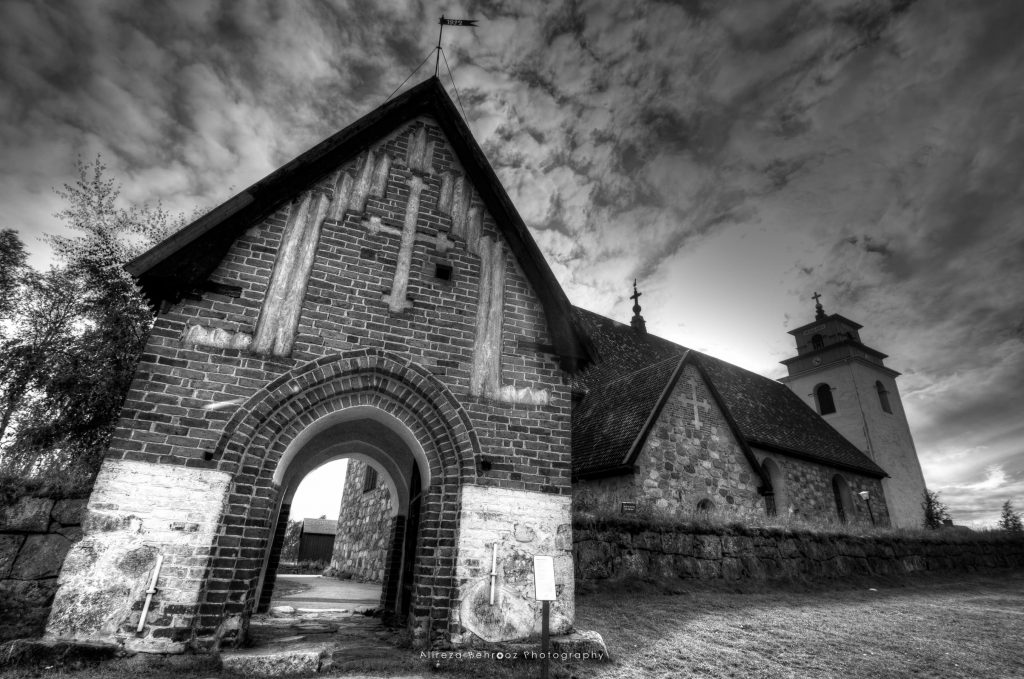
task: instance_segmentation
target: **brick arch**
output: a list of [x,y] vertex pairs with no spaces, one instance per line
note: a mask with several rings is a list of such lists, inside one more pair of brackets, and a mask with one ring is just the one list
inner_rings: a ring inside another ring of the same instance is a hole
[[205,579],[196,631],[197,645],[230,643],[235,630],[243,628],[254,609],[257,582],[273,530],[271,524],[281,490],[273,485],[274,474],[288,445],[317,420],[354,406],[372,406],[392,415],[412,432],[428,460],[430,484],[424,495],[416,559],[419,573],[447,573],[415,578],[412,615],[428,619],[438,632],[447,631],[454,587],[454,567],[458,531],[440,530],[458,523],[459,485],[474,476],[479,443],[466,412],[447,388],[422,367],[381,350],[369,349],[325,356],[290,370],[253,395],[230,419],[212,455],[218,469],[231,475],[232,480],[220,528],[211,549],[211,566]]

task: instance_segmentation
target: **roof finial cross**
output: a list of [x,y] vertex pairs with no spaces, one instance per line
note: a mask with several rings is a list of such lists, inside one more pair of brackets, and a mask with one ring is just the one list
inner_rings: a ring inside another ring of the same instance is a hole
[[637,331],[646,334],[646,329],[645,321],[640,314],[641,310],[639,303],[639,299],[642,294],[637,289],[637,280],[634,278],[634,292],[630,297],[634,302],[633,308],[634,315],[631,321],[631,326]]
[[821,320],[827,318],[822,305],[820,302],[821,295],[817,291],[811,296],[815,301],[815,316],[816,320]]

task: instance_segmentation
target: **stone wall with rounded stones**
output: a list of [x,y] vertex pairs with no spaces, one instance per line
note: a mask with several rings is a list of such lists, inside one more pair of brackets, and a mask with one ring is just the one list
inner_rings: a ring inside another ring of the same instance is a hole
[[600,522],[596,524],[579,521],[574,526],[574,557],[577,582],[614,580],[626,578],[756,580],[794,579],[827,579],[855,575],[899,575],[936,571],[966,571],[995,568],[1024,568],[1024,539],[1016,538],[971,540],[963,536],[943,538],[941,531],[933,539],[810,534],[774,529],[722,530],[683,527],[658,530],[633,522]]
[[[573,483],[574,512],[603,514],[620,512],[621,502],[634,502],[639,515],[675,518],[694,516],[702,500],[712,501],[715,515],[728,518],[759,517],[766,514],[764,499],[758,492],[760,478],[753,470],[698,370],[689,364],[651,430],[631,473],[592,479],[580,479]],[[887,526],[888,516],[883,491],[878,480],[808,461],[756,449],[752,450],[759,463],[770,457],[778,464],[784,475],[786,507],[777,506],[777,512],[838,521],[832,487],[832,477],[838,473],[848,482],[852,494],[864,489],[870,491],[875,522]],[[871,517],[863,502],[853,502],[855,516],[848,518],[856,522],[870,523]]]
[[57,581],[67,552],[82,535],[81,525],[87,502],[86,498],[40,497],[26,495],[11,501],[0,509],[0,642],[12,639],[40,636],[43,632],[57,587]]
[[392,534],[392,518],[390,493],[379,478],[373,490],[364,491],[364,481],[368,466],[357,460],[349,459],[339,515],[337,532],[330,566],[341,574],[348,574],[357,579],[372,582],[383,582],[389,543]]
[[[480,258],[451,228],[451,216],[438,208],[445,173],[463,173],[435,123],[419,118],[375,147],[393,158],[383,195],[369,197],[362,212],[350,211],[324,222],[290,357],[256,355],[237,342],[197,343],[195,337],[253,335],[290,209],[289,203],[239,236],[209,280],[220,287],[170,305],[158,316],[129,392],[108,455],[112,458],[231,471],[235,478],[223,526],[211,553],[204,598],[196,605],[196,628],[173,632],[191,638],[198,649],[215,645],[234,633],[224,620],[245,613],[267,538],[261,526],[274,510],[276,492],[259,471],[277,462],[261,442],[240,451],[224,444],[242,402],[254,408],[269,408],[258,394],[280,393],[295,371],[317,370],[322,357],[393,356],[422,372],[455,396],[464,424],[462,450],[475,452],[455,463],[457,481],[569,496],[570,492],[570,396],[565,377],[553,357],[539,349],[552,344],[543,307],[512,254],[506,256],[502,365],[504,381],[516,388],[546,389],[547,404],[516,404],[468,395],[480,281]],[[398,255],[411,171],[405,164],[409,133],[423,127],[434,146],[433,173],[424,179],[407,293],[412,306],[398,313],[390,311],[387,300]],[[447,611],[458,589],[450,582],[421,593],[416,614],[429,620],[435,634],[449,634]],[[457,497],[439,481],[436,498],[421,526],[428,533],[457,520]],[[389,396],[371,397],[377,387],[372,373],[350,378],[367,382],[344,403],[358,403],[357,393],[397,411],[402,391],[415,392],[420,384],[406,384]],[[425,570],[454,571],[454,544],[426,549]],[[500,237],[496,224],[473,191],[467,195],[468,208],[482,210],[480,236]],[[310,188],[333,196],[335,176],[328,174]],[[452,267],[447,281],[434,275],[436,263]],[[437,462],[436,479],[453,473]],[[358,156],[340,169],[351,171],[362,161]],[[242,434],[256,441],[260,433],[247,429]],[[323,402],[315,408],[340,407],[345,404]],[[263,425],[259,417],[246,427]],[[282,402],[294,394],[278,394]]]

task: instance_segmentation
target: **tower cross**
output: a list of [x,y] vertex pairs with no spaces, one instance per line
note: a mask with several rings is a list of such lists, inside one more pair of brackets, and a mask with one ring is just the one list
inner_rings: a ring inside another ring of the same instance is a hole
[[634,301],[634,305],[633,310],[636,314],[640,312],[639,302],[639,298],[644,293],[640,293],[637,289],[637,281],[635,278],[634,283],[634,293],[629,297]]
[[814,299],[816,303],[816,304],[820,304],[819,299],[820,301],[821,295],[817,292],[816,292],[812,295],[812,299]]

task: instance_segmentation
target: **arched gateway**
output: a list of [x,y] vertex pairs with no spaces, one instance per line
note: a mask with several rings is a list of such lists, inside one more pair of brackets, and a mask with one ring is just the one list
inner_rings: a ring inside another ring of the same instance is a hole
[[[378,351],[361,351],[342,356],[326,356],[283,375],[246,402],[229,421],[213,455],[219,469],[231,475],[225,514],[212,548],[211,574],[230,570],[232,578],[207,577],[199,603],[204,612],[198,622],[197,637],[223,636],[224,631],[243,627],[245,620],[270,593],[276,564],[271,562],[271,539],[282,517],[281,506],[306,472],[339,455],[355,455],[379,465],[393,485],[399,511],[392,523],[391,550],[381,603],[386,613],[399,616],[407,612],[422,622],[432,618],[447,626],[452,598],[457,591],[454,580],[460,482],[475,477],[474,461],[480,453],[467,414],[452,394],[431,375],[418,366]],[[410,499],[417,505],[417,516],[409,517]],[[414,517],[413,535],[406,534]]]
[[381,606],[424,643],[520,640],[538,631],[540,605],[534,597],[533,556],[554,556],[558,599],[552,606],[552,632],[568,630],[574,614],[571,518],[571,375],[592,359],[589,342],[573,323],[570,306],[528,231],[439,82],[434,78],[402,94],[173,235],[127,266],[158,313],[91,497],[83,538],[68,554],[46,631],[54,637],[115,641],[137,650],[163,652],[214,648],[244,640],[249,617],[268,603],[275,579],[275,540],[298,479],[327,459],[351,456],[372,465],[388,481],[394,509]]

